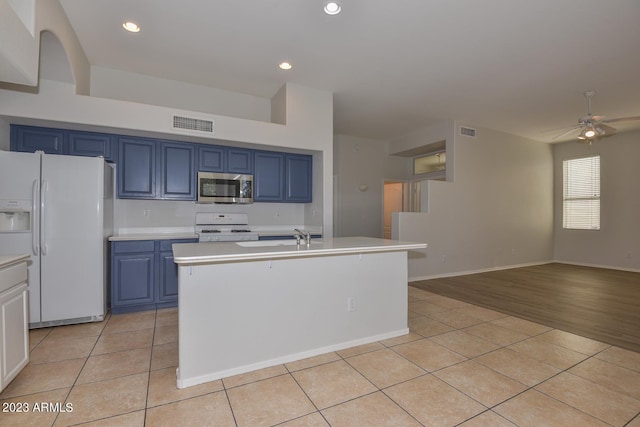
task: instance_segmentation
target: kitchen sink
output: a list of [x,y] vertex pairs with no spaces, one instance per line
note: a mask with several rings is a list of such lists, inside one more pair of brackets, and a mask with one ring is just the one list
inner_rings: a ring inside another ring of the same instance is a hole
[[[285,240],[266,240],[250,241],[246,241],[234,242],[238,245],[244,247],[259,247],[282,246],[296,246],[296,239],[287,239]],[[316,241],[312,240],[311,245],[323,243],[317,239]],[[302,247],[306,246],[306,242],[305,244],[304,241],[301,241],[300,246]]]

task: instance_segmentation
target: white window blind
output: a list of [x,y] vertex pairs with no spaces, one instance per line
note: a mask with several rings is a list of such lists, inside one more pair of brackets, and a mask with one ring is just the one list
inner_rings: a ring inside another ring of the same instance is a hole
[[563,228],[570,229],[579,229],[600,230],[600,156],[589,157],[567,160],[563,161]]

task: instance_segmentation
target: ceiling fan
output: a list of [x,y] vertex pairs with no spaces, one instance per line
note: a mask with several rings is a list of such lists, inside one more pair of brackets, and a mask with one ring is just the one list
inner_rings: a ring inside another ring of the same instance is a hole
[[595,93],[592,89],[584,93],[588,103],[588,114],[578,119],[578,124],[572,126],[567,130],[551,139],[555,140],[579,129],[579,133],[577,137],[580,141],[591,144],[594,138],[611,135],[615,133],[616,129],[607,124],[610,123],[625,121],[640,120],[640,116],[620,118],[604,119],[605,116],[593,115],[591,111],[591,100]]

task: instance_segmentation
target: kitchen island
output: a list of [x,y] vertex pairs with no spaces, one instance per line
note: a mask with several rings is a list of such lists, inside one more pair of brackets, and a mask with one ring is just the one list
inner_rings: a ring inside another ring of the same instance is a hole
[[179,301],[179,364],[177,372],[177,387],[181,388],[350,347],[407,334],[407,251],[427,248],[426,244],[360,237],[313,239],[309,245],[302,242],[298,247],[295,240],[177,244],[173,246],[174,260],[178,265]]

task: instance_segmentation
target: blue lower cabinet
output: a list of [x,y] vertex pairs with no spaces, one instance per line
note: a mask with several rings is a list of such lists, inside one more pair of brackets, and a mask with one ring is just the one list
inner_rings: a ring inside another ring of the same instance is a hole
[[173,261],[173,255],[171,247],[173,243],[189,243],[196,242],[196,239],[181,239],[177,240],[159,240],[117,241],[111,243],[111,312],[115,314],[177,306],[178,290],[177,266]]
[[112,307],[130,305],[149,304],[154,302],[155,298],[154,294],[155,268],[155,253],[128,254],[122,254],[114,255],[113,261],[114,269],[114,286],[112,289]]

